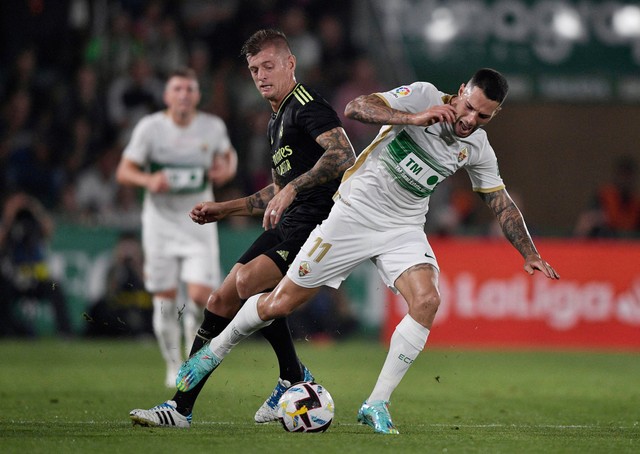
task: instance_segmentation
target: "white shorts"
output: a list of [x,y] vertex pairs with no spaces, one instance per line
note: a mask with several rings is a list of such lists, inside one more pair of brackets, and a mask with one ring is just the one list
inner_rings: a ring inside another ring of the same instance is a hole
[[154,293],[178,288],[180,282],[199,284],[215,288],[219,286],[221,278],[221,273],[217,240],[217,230],[207,229],[209,233],[206,238],[197,238],[184,231],[178,232],[170,232],[155,228],[143,227],[143,245],[145,256],[144,268],[145,284],[147,291]]
[[355,221],[342,210],[334,206],[328,218],[314,229],[289,268],[287,275],[296,284],[306,288],[315,288],[325,285],[336,289],[359,264],[369,259],[373,262],[386,285],[396,292],[395,281],[403,272],[413,266],[426,263],[438,268],[437,260],[422,228],[411,227],[397,228],[390,231],[381,231],[370,229]]

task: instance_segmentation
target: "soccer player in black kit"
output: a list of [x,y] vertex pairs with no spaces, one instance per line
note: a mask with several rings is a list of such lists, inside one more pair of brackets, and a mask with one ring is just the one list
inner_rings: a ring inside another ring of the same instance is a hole
[[[227,326],[246,298],[275,287],[315,226],[326,218],[333,204],[332,198],[343,174],[355,161],[355,153],[335,111],[315,90],[295,81],[296,60],[283,33],[275,30],[259,30],[243,44],[241,54],[246,57],[249,69],[258,91],[270,104],[273,110],[268,129],[268,139],[271,146],[273,183],[250,196],[223,202],[202,202],[191,210],[190,217],[200,223],[215,222],[228,216],[263,216],[264,233],[258,237],[234,266],[219,288],[211,292],[204,314],[204,320],[198,332],[191,350],[192,355]],[[254,419],[260,423],[277,420],[277,402],[286,389],[296,382],[314,378],[298,359],[286,319],[282,318],[261,331],[271,344],[278,358],[280,377],[271,395],[256,412]],[[135,425],[190,428],[193,408],[198,395],[205,383],[205,379],[189,392],[177,391],[172,399],[148,410],[134,409],[129,416]]]

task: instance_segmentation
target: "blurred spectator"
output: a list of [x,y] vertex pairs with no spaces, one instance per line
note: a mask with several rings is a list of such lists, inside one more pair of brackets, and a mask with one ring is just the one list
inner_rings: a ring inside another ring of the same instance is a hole
[[82,219],[89,221],[92,224],[100,224],[103,219],[115,210],[115,202],[119,184],[115,180],[115,174],[120,157],[120,150],[116,147],[112,146],[103,150],[102,154],[98,157],[95,164],[87,168],[78,175],[76,190],[76,205]]
[[[66,138],[68,150],[76,148],[72,143],[78,141],[79,128],[84,127],[86,139],[82,140],[89,147],[94,150],[102,148],[107,142],[113,138],[114,132],[108,117],[106,99],[99,80],[96,70],[93,66],[85,64],[76,69],[74,82],[68,87],[66,96],[59,104],[56,112],[58,128],[63,130],[68,127],[72,132]],[[80,120],[85,125],[79,125]],[[70,129],[68,125],[73,125]]]
[[132,63],[127,74],[115,78],[111,83],[108,89],[108,110],[111,121],[118,127],[120,132],[119,137],[120,143],[126,143],[130,136],[132,127],[144,116],[161,109],[163,105],[162,96],[164,89],[164,83],[156,77],[148,60],[143,57],[138,57]]
[[144,288],[143,273],[143,256],[141,244],[136,235],[128,233],[123,233],[114,248],[111,265],[106,276],[106,288],[104,296],[93,304],[86,318],[88,323],[86,334],[90,336],[117,336],[121,335],[136,336],[153,336],[152,319],[153,308],[151,296]]
[[237,50],[241,44],[240,32],[241,24],[251,19],[251,17],[237,15],[241,0],[217,0],[213,2],[209,0],[192,0],[187,2],[181,2],[180,9],[180,14],[183,21],[187,39],[191,41],[196,41],[207,43],[209,52],[217,61],[237,57]]
[[36,101],[45,99],[44,95],[47,90],[46,84],[42,77],[40,77],[37,71],[37,56],[36,49],[32,46],[25,46],[17,56],[9,72],[6,82],[2,88],[6,91],[3,99],[17,92],[25,92],[29,94],[30,98]]
[[64,182],[64,172],[54,161],[53,151],[50,145],[51,140],[47,137],[37,136],[31,147],[21,150],[10,157],[7,168],[8,182],[11,189],[23,191],[35,197],[42,203],[49,207],[55,208]]
[[318,25],[318,33],[321,43],[321,74],[325,82],[331,90],[345,82],[349,75],[350,64],[356,55],[355,50],[347,38],[343,24],[337,16],[330,14],[326,14],[320,18]]
[[186,64],[188,60],[187,46],[178,32],[176,21],[170,17],[165,17],[160,21],[159,35],[149,50],[149,57],[153,66],[162,78],[166,77],[171,71]]
[[311,70],[320,64],[321,50],[321,45],[317,36],[313,34],[309,28],[308,20],[304,8],[297,6],[292,6],[285,10],[281,17],[280,28],[287,36],[293,54],[296,55],[296,76],[301,80],[308,80],[308,76]]
[[31,112],[32,99],[28,91],[22,90],[18,90],[10,95],[7,101],[3,104],[0,114],[0,168],[1,172],[0,181],[0,188],[4,191],[8,190],[13,183],[10,168],[10,164],[16,155],[26,154],[33,145],[35,138],[35,134]]
[[58,332],[64,335],[71,335],[72,333],[65,295],[59,283],[51,277],[47,263],[48,245],[54,229],[53,220],[38,200],[22,192],[17,192],[9,196],[5,201],[2,212],[2,223],[0,227],[0,286],[2,293],[2,301],[0,305],[0,334],[9,335],[36,335],[34,327],[28,321],[19,320],[20,300],[33,299],[50,302],[54,311]]
[[608,237],[631,236],[640,234],[640,195],[636,189],[638,174],[638,164],[631,156],[622,156],[614,161],[612,180],[608,183],[603,184],[599,187],[588,208],[579,215],[574,232],[577,237]]
[[96,33],[86,47],[86,56],[88,63],[97,64],[101,74],[109,81],[127,72],[131,65],[135,57],[140,56],[142,52],[141,46],[135,41],[132,31],[132,20],[129,14],[123,10],[117,10],[110,21],[108,33]]
[[208,107],[212,98],[212,85],[213,75],[211,65],[211,55],[209,49],[205,43],[197,41],[191,44],[188,59],[188,67],[192,68],[196,74],[201,88],[201,105],[202,110],[212,113],[212,112]]
[[372,125],[349,119],[344,116],[344,109],[347,103],[353,99],[361,95],[375,93],[383,90],[382,85],[377,77],[375,69],[370,59],[365,56],[360,56],[349,64],[349,78],[341,85],[337,89],[332,103],[338,113],[357,154],[359,154],[372,140],[378,132],[380,128],[376,125]]
[[68,125],[67,137],[60,154],[62,158],[65,175],[66,179],[73,179],[77,177],[80,172],[97,159],[98,152],[103,148],[104,144],[92,141],[92,125],[88,117],[83,115],[79,115],[71,120]]
[[187,46],[179,32],[175,17],[169,14],[169,10],[165,7],[166,3],[158,0],[152,0],[145,3],[142,14],[134,21],[132,29],[134,38],[140,49],[140,54],[148,59],[152,68],[160,78],[164,78],[174,69],[184,66],[187,61]]

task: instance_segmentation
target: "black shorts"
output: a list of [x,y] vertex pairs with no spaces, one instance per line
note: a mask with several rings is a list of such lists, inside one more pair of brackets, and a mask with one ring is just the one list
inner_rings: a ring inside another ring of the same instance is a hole
[[278,226],[274,229],[267,230],[258,237],[241,257],[237,262],[244,265],[260,255],[265,255],[271,259],[279,268],[284,277],[290,265],[313,229],[316,227],[316,224],[299,224],[294,227],[289,227],[283,228]]

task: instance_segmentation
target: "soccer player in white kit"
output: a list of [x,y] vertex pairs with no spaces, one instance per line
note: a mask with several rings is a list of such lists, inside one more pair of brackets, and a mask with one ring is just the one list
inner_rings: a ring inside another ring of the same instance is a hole
[[[408,313],[397,326],[392,336],[388,354],[374,389],[358,411],[358,421],[383,434],[398,434],[388,410],[391,394],[425,345],[440,301],[437,260],[423,230],[430,195],[441,181],[462,167],[468,172],[473,187],[496,216],[506,237],[523,257],[525,271],[532,275],[536,269],[551,279],[558,279],[560,275],[538,254],[519,210],[510,198],[498,171],[497,159],[484,131],[478,128],[487,124],[499,111],[508,91],[507,82],[501,74],[491,69],[481,69],[453,96],[447,95],[428,83],[418,82],[383,93],[360,96],[347,105],[345,112],[348,117],[364,122],[383,125],[374,141],[359,156],[354,166],[345,173],[329,217],[313,231],[290,267],[287,275],[272,292],[251,297],[225,330],[183,364],[177,378],[177,388],[188,390],[214,369],[237,343],[275,318],[285,316],[310,299],[323,284],[337,288],[356,266],[366,260],[371,260],[388,286],[402,295],[408,304]],[[194,210],[190,216],[198,223],[198,213]]]
[[[183,360],[181,335],[183,332],[187,356],[199,323],[199,316],[214,286],[219,285],[221,277],[217,225],[198,226],[189,219],[188,212],[196,203],[213,198],[212,185],[222,186],[235,176],[237,165],[237,154],[230,141],[225,124],[219,117],[196,110],[201,97],[195,73],[189,69],[178,69],[169,76],[164,90],[164,99],[167,109],[142,118],[133,130],[131,139],[125,149],[117,171],[118,183],[145,188],[142,215],[142,239],[145,257],[144,270],[146,289],[153,294],[153,328],[166,364],[166,385],[174,388],[176,372]],[[186,302],[176,302],[183,282],[186,287]]]

